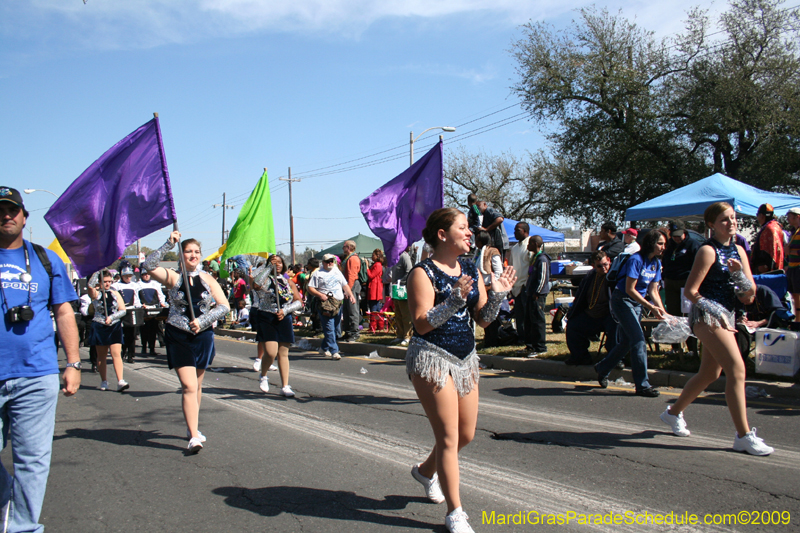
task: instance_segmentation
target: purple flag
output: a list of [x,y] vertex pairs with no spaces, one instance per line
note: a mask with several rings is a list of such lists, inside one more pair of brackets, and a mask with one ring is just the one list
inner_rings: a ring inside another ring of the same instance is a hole
[[114,145],[79,176],[52,206],[44,217],[80,276],[84,277],[110,265],[121,256],[126,247],[143,237],[175,221],[176,217],[157,116]]
[[420,239],[428,217],[435,210],[443,207],[443,180],[442,143],[440,140],[428,153],[402,173],[375,191],[369,196],[360,202],[360,209],[370,229],[382,241],[389,266],[396,264],[401,253],[412,243]]

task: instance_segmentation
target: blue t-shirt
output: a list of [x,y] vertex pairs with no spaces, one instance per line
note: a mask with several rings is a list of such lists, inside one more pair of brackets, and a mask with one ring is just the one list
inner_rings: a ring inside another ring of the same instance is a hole
[[623,272],[624,276],[620,276],[615,289],[625,292],[628,278],[638,279],[635,288],[638,293],[644,297],[646,296],[647,288],[651,282],[659,282],[661,279],[661,265],[660,260],[656,258],[650,259],[645,258],[641,253],[636,253],[630,256],[623,267]]
[[[57,353],[55,345],[53,321],[47,308],[50,292],[50,282],[49,277],[38,256],[28,241],[23,241],[29,252],[32,280],[30,284],[31,306],[35,314],[31,321],[11,323],[7,315],[9,308],[22,305],[28,305],[28,283],[21,282],[20,277],[26,270],[25,255],[22,247],[15,249],[0,249],[0,277],[3,292],[0,296],[0,311],[3,315],[4,327],[0,332],[0,381],[21,377],[34,377],[59,373]],[[46,249],[53,271],[52,304],[59,304],[79,299],[69,279],[62,261],[54,252]]]

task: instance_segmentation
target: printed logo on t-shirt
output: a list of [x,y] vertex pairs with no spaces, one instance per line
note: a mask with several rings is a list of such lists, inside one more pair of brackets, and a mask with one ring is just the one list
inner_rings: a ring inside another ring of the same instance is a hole
[[[0,272],[0,280],[2,280],[2,286],[4,290],[9,289],[15,290],[28,291],[28,283],[21,281],[20,276],[27,271],[14,264],[0,264],[0,269],[11,269],[17,272]],[[36,293],[38,290],[38,283],[34,282],[30,282],[30,289],[31,293]]]

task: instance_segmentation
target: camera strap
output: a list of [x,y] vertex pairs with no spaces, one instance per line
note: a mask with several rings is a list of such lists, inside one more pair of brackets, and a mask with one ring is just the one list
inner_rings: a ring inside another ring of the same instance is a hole
[[[29,252],[23,240],[23,248],[26,266],[27,281],[21,280],[27,283],[28,287],[28,299],[27,303],[30,308],[31,302],[31,285],[32,281]],[[7,298],[5,294],[2,281],[0,281],[0,294],[2,294],[3,301],[3,305],[5,305],[7,312],[9,308]]]

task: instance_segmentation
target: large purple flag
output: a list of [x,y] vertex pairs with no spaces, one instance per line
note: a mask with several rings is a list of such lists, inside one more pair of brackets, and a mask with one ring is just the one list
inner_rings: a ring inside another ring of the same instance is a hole
[[176,217],[157,116],[114,145],[81,174],[47,212],[45,219],[55,234],[80,276],[84,277],[111,264],[135,241],[175,221]]
[[360,202],[360,209],[370,229],[382,241],[389,266],[396,264],[400,255],[408,245],[420,239],[428,217],[435,210],[443,207],[443,180],[442,143],[440,140],[428,153],[402,173],[375,191],[369,196]]

